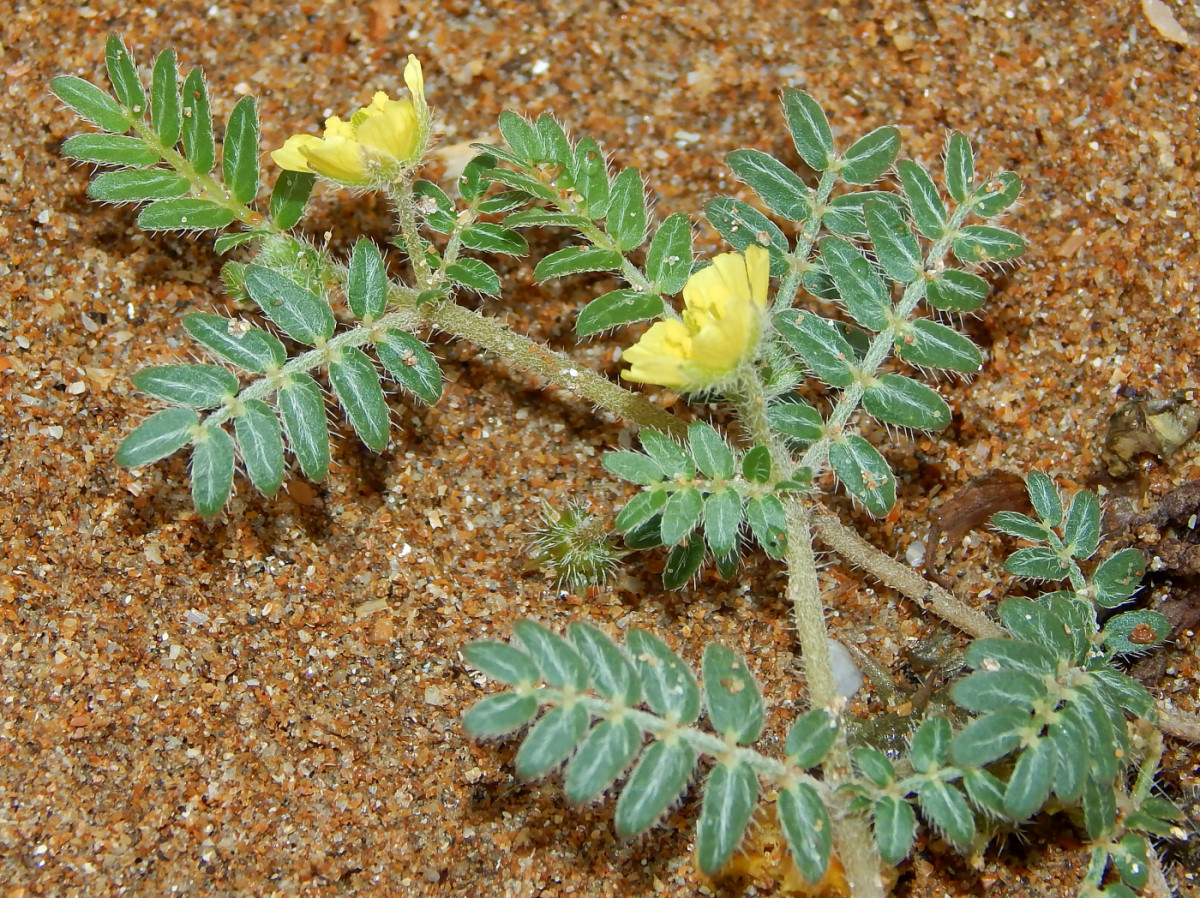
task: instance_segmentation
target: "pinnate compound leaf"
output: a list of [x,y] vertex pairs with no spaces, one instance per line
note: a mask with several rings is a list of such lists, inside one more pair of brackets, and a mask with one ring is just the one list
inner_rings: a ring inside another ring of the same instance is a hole
[[780,499],[775,494],[769,494],[751,499],[746,503],[746,516],[755,537],[769,557],[780,560],[785,556],[787,545],[787,529],[786,516]]
[[977,275],[957,269],[947,269],[927,282],[926,300],[931,306],[942,311],[965,313],[977,310],[984,304],[991,290],[987,281]]
[[106,65],[109,77],[115,92],[121,103],[136,116],[140,116],[145,110],[146,98],[144,90],[137,73],[136,66],[127,47],[120,36],[114,33],[108,37],[106,45]]
[[663,583],[665,588],[671,590],[683,588],[695,575],[703,563],[705,555],[705,541],[697,535],[684,542],[674,546],[668,554],[663,571]]
[[1067,576],[1068,566],[1054,549],[1042,546],[1035,546],[1016,550],[1006,561],[1004,567],[1007,572],[1016,576],[1029,579],[1055,581]]
[[683,213],[674,213],[665,219],[656,232],[646,255],[646,274],[662,294],[672,295],[681,291],[690,274],[693,255],[693,238],[691,220]]
[[210,106],[205,78],[202,70],[197,67],[192,69],[184,79],[182,95],[182,135],[184,154],[198,174],[207,175],[213,170],[216,158]]
[[886,863],[896,865],[907,857],[911,849],[916,827],[916,816],[910,804],[903,799],[891,796],[885,796],[874,802],[872,815],[874,833],[881,857]]
[[833,280],[839,296],[856,322],[870,330],[881,331],[888,325],[887,317],[891,306],[890,291],[879,274],[858,248],[848,241],[838,237],[828,237],[820,241],[821,259]]
[[269,214],[276,226],[283,230],[291,229],[300,221],[316,180],[314,173],[286,171],[280,173],[273,187],[269,203]]
[[644,630],[633,629],[626,638],[626,646],[640,674],[645,700],[653,712],[660,716],[674,715],[681,725],[691,724],[699,716],[701,705],[699,688],[691,669],[660,638]]
[[695,752],[688,744],[680,740],[670,742],[656,741],[644,751],[618,799],[615,815],[615,828],[621,838],[630,839],[649,829],[676,800],[686,787],[696,762]]
[[320,386],[307,374],[292,374],[277,395],[277,406],[289,446],[296,457],[305,476],[314,481],[324,480],[328,472],[330,457],[328,426],[323,396]]
[[503,138],[521,162],[539,162],[544,160],[544,149],[536,129],[529,121],[519,114],[506,110],[499,115],[498,126]]
[[692,479],[695,475],[694,463],[684,450],[669,437],[662,433],[651,429],[643,429],[639,435],[643,447],[658,466],[666,478],[673,479],[681,478]]
[[785,273],[787,266],[784,256],[788,251],[788,240],[778,226],[755,208],[738,200],[727,197],[717,197],[705,205],[705,214],[712,226],[739,252],[744,252],[750,245],[757,245],[770,251],[770,275],[779,276]]
[[116,463],[128,467],[137,467],[153,463],[172,454],[190,441],[194,429],[200,421],[195,412],[188,408],[175,407],[163,410],[151,416],[123,439],[116,453]]
[[875,129],[856,141],[841,158],[838,174],[848,183],[863,186],[873,183],[881,177],[894,163],[899,150],[900,142],[899,130],[891,126],[884,126]]
[[190,198],[157,200],[141,210],[137,218],[137,225],[146,230],[175,230],[192,231],[221,229],[232,223],[235,217],[233,210],[209,200]]
[[328,367],[330,381],[341,405],[360,439],[373,451],[380,452],[387,447],[390,423],[388,409],[378,374],[369,357],[356,347],[345,347],[338,350]]
[[568,138],[559,122],[550,114],[544,113],[538,116],[535,126],[535,130],[546,160],[552,162],[569,169],[573,161],[573,152]]
[[379,318],[386,312],[388,295],[388,283],[384,260],[377,246],[370,239],[360,238],[353,248],[347,276],[346,290],[348,303],[353,313],[359,318]]
[[979,670],[956,682],[952,688],[953,700],[961,707],[977,713],[996,711],[1011,708],[1031,709],[1033,703],[1045,697],[1047,689],[1042,679],[1027,672],[1015,670]]
[[807,367],[824,383],[844,389],[852,384],[855,378],[854,362],[856,358],[853,350],[834,323],[812,313],[789,310],[776,315],[776,326],[780,334],[799,355]]
[[952,243],[952,251],[959,260],[969,265],[973,265],[1007,261],[1019,257],[1027,250],[1027,243],[1021,236],[1010,230],[994,226],[967,226],[962,229]]
[[906,285],[923,275],[923,260],[918,240],[909,228],[903,215],[887,204],[872,201],[863,205],[866,225],[876,256],[884,272],[896,282]]
[[990,522],[994,528],[1008,535],[1038,542],[1045,541],[1050,531],[1041,523],[1022,513],[1009,511],[1002,511],[994,514]]
[[198,364],[158,366],[144,369],[133,376],[132,381],[138,389],[154,397],[173,404],[197,408],[213,408],[223,404],[238,393],[239,385],[237,377],[220,366]]
[[901,186],[909,205],[913,220],[921,234],[927,238],[935,240],[940,238],[945,234],[947,222],[947,214],[936,185],[929,173],[924,167],[910,160],[902,160],[898,165]]
[[1145,609],[1140,609],[1115,615],[1106,622],[1104,633],[1104,644],[1116,654],[1133,654],[1147,651],[1161,644],[1170,635],[1171,627],[1169,620],[1161,613]]
[[1033,471],[1028,474],[1025,479],[1026,487],[1033,507],[1039,518],[1049,527],[1057,527],[1062,523],[1063,513],[1061,498],[1051,478],[1041,472]]
[[576,143],[574,170],[575,189],[583,197],[587,214],[594,220],[600,220],[606,216],[610,200],[610,186],[604,154],[598,144],[591,138],[585,138]]
[[1025,820],[1042,808],[1049,797],[1054,780],[1058,756],[1053,740],[1042,738],[1036,740],[1022,752],[1010,776],[1005,794],[1005,807],[1008,814],[1015,821]]
[[800,156],[809,167],[816,171],[824,171],[830,167],[834,156],[834,143],[830,125],[818,102],[810,95],[802,91],[790,89],[784,91],[783,98],[785,116],[790,133]]
[[811,213],[811,191],[799,176],[774,157],[755,149],[738,149],[727,155],[726,162],[737,177],[753,189],[771,211],[783,218],[798,223],[806,221]]
[[445,267],[445,273],[448,279],[480,294],[494,296],[499,294],[501,289],[501,283],[498,275],[490,266],[481,260],[469,258],[461,258]]
[[1113,864],[1124,883],[1135,889],[1143,889],[1147,884],[1151,869],[1148,857],[1148,843],[1144,836],[1128,832],[1120,841],[1116,849],[1110,853]]
[[750,448],[742,458],[742,474],[745,479],[753,483],[765,484],[769,482],[772,472],[772,463],[769,449],[765,446],[757,445]]
[[896,773],[893,764],[884,753],[872,747],[861,747],[853,751],[854,763],[863,774],[874,784],[881,787],[886,786],[895,780]]
[[959,132],[952,132],[947,145],[945,160],[945,182],[947,191],[954,200],[961,203],[966,201],[973,186],[975,174],[973,151],[967,138]]
[[526,255],[529,250],[528,244],[518,232],[502,226],[485,222],[479,222],[464,230],[460,236],[463,246],[476,251],[515,255]]
[[380,360],[391,375],[397,379],[403,387],[428,404],[435,404],[441,396],[443,384],[441,370],[435,357],[418,338],[404,331],[392,328],[388,330],[384,338],[376,344],[375,348]]
[[142,170],[134,169],[105,172],[97,175],[89,186],[87,192],[90,197],[101,202],[121,203],[168,199],[183,196],[191,188],[188,180],[175,172],[159,169]]
[[847,435],[842,440],[831,443],[829,455],[830,462],[838,479],[850,494],[861,503],[874,517],[883,517],[890,511],[895,502],[895,479],[885,459],[868,441],[856,435]]
[[139,168],[152,165],[160,159],[158,153],[139,138],[113,134],[84,133],[70,137],[61,145],[61,151],[65,156],[80,161],[106,165],[118,165]]
[[593,688],[607,699],[632,707],[642,699],[640,681],[631,661],[603,631],[590,624],[578,621],[570,624],[567,631],[569,640],[583,658],[590,672]]
[[707,477],[714,479],[727,480],[733,477],[735,460],[732,452],[725,440],[711,425],[703,422],[693,422],[689,427],[688,438],[690,450],[699,470]]
[[968,848],[975,835],[974,815],[962,794],[955,786],[940,780],[928,780],[919,787],[918,800],[922,813],[931,824],[961,848]]
[[780,791],[776,806],[779,823],[797,867],[804,879],[810,884],[815,884],[823,878],[828,866],[832,844],[832,824],[819,794],[814,787],[806,783],[796,783]]
[[535,267],[534,276],[539,283],[553,278],[567,276],[587,272],[610,271],[620,269],[623,259],[619,252],[592,246],[570,246],[554,252],[540,260]]
[[719,557],[727,555],[736,549],[744,512],[742,498],[733,487],[729,487],[710,495],[705,500],[703,515],[705,538],[714,555]]
[[51,91],[77,115],[105,131],[115,134],[122,134],[130,128],[132,121],[120,104],[107,93],[89,82],[74,76],[63,75],[54,78],[51,83]]
[[263,373],[282,366],[286,359],[286,349],[275,336],[258,328],[250,327],[242,328],[238,322],[223,316],[205,313],[191,313],[183,317],[183,326],[190,336],[223,361],[254,373]]
[[706,875],[715,875],[724,867],[740,842],[749,823],[757,802],[759,786],[755,770],[743,761],[731,764],[717,764],[705,785],[701,813],[696,832],[696,848],[700,871]]
[[586,735],[589,716],[585,707],[579,703],[569,707],[561,705],[553,708],[542,717],[526,736],[515,760],[516,771],[522,779],[530,780],[542,777],[563,762]]
[[231,493],[234,473],[235,451],[233,438],[220,426],[203,426],[193,438],[193,449],[190,472],[193,505],[202,518],[211,518],[220,513]]
[[536,698],[531,695],[522,696],[512,692],[504,692],[484,699],[474,705],[466,714],[463,721],[464,729],[474,737],[484,739],[506,735],[522,727],[536,716],[539,706]]
[[589,682],[587,666],[578,653],[565,639],[533,621],[522,620],[514,623],[514,632],[536,664],[546,682],[555,688],[571,690],[580,694],[588,688]]
[[874,202],[884,203],[892,208],[900,216],[908,215],[908,211],[902,199],[890,192],[873,190],[869,190],[841,195],[830,200],[822,219],[823,226],[838,236],[853,238],[862,238],[868,235],[864,210],[865,203]]
[[628,168],[621,171],[612,182],[606,218],[606,229],[621,252],[627,252],[640,246],[645,239],[647,231],[647,217],[644,193],[644,184],[637,168]]
[[175,52],[172,48],[161,52],[156,60],[152,74],[151,89],[151,124],[163,146],[170,148],[177,144],[181,136],[182,118]]
[[703,661],[703,683],[708,715],[715,731],[723,737],[732,736],[739,745],[752,744],[761,733],[764,720],[763,701],[757,685],[744,660],[729,649],[716,643],[710,643],[705,649]]
[[1100,509],[1098,500],[1095,494],[1086,490],[1080,490],[1072,497],[1063,528],[1064,541],[1074,557],[1083,560],[1090,558],[1097,550],[1100,538]]
[[1018,176],[1010,171],[1003,171],[984,183],[974,195],[972,203],[973,211],[982,218],[991,218],[1000,214],[1012,205],[1020,196],[1022,185]]
[[911,738],[909,755],[915,769],[922,773],[929,773],[945,765],[952,732],[950,723],[945,717],[935,716],[923,721]]
[[1031,715],[1029,711],[1018,708],[1011,708],[992,713],[977,719],[968,725],[955,736],[950,748],[950,757],[957,765],[965,767],[982,767],[1006,755],[1020,743],[1021,731],[1030,725]]
[[330,337],[335,330],[335,320],[331,309],[323,299],[278,271],[258,265],[250,265],[245,271],[245,287],[250,296],[274,324],[296,341],[310,345]]
[[895,345],[898,356],[908,363],[918,367],[951,370],[969,374],[976,374],[982,366],[982,358],[978,349],[969,339],[951,328],[929,319],[919,318],[907,323],[897,334]]
[[660,529],[663,546],[676,546],[689,536],[700,522],[704,501],[702,494],[695,488],[688,487],[671,492],[662,510]]
[[[602,466],[611,473],[620,478],[639,485],[651,485],[659,483],[664,479],[663,471],[655,461],[643,453],[625,450],[607,452],[602,459]],[[663,501],[666,502],[666,493],[662,492]]]
[[259,183],[259,170],[258,147],[259,131],[255,101],[252,96],[245,96],[236,103],[229,116],[222,148],[222,167],[225,184],[237,201],[244,204],[251,202],[257,194]]
[[920,430],[935,431],[945,428],[950,422],[950,409],[938,393],[929,387],[905,376],[887,373],[880,376],[864,390],[863,406],[872,416],[883,423]]
[[478,669],[490,678],[507,685],[532,686],[541,680],[541,674],[536,665],[527,653],[508,643],[496,641],[480,641],[468,645],[464,651],[465,658],[470,665]]
[[1074,656],[1076,649],[1070,626],[1045,606],[1021,597],[1006,599],[999,607],[999,614],[1006,628],[1018,639],[1030,642],[1047,649],[1062,659]]
[[1111,782],[1111,778],[1104,778],[1102,783],[1094,777],[1088,777],[1085,783],[1082,799],[1084,822],[1087,833],[1094,840],[1098,840],[1113,827],[1116,819],[1116,794]]
[[662,298],[658,294],[623,288],[605,294],[590,302],[580,313],[576,323],[577,336],[584,337],[626,324],[657,317],[662,314],[664,307]]
[[1146,561],[1141,552],[1133,548],[1126,548],[1104,560],[1095,571],[1092,578],[1093,600],[1097,605],[1106,608],[1116,607],[1127,602],[1139,588],[1146,569]]
[[284,473],[284,448],[280,422],[274,410],[266,402],[252,399],[243,401],[241,412],[234,418],[234,429],[243,464],[252,483],[264,495],[273,496],[282,484]]
[[788,400],[776,403],[768,407],[767,414],[768,421],[772,429],[807,445],[821,438],[825,423],[817,410],[796,396]]
[[966,661],[972,667],[983,671],[998,670],[994,665],[999,664],[999,669],[1023,671],[1037,677],[1057,673],[1057,659],[1054,654],[1041,646],[1023,640],[992,637],[976,639],[970,646],[966,654]]
[[586,737],[567,767],[564,790],[569,801],[580,804],[593,800],[612,785],[615,780],[629,765],[642,743],[642,731],[630,720],[625,718],[615,721],[605,720],[598,723]]
[[1004,804],[1005,784],[994,775],[987,771],[979,768],[971,768],[964,771],[963,784],[972,803],[992,817],[1001,819],[1007,815]]
[[838,721],[836,716],[826,709],[818,708],[804,713],[797,718],[789,731],[785,746],[785,750],[788,762],[802,768],[811,768],[822,762],[836,740],[838,729]]

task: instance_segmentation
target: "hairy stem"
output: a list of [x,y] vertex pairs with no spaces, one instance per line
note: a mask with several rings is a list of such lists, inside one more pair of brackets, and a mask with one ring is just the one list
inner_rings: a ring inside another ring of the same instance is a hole
[[929,606],[945,621],[976,637],[1003,637],[1007,632],[984,614],[972,608],[948,591],[926,579],[869,543],[828,513],[817,513],[814,521],[817,534],[827,545],[852,564],[864,569],[884,583],[924,607]]
[[499,321],[449,302],[434,305],[429,313],[429,324],[451,335],[470,342],[499,356],[514,367],[547,379],[614,415],[640,427],[651,427],[682,439],[686,436],[686,424],[678,418],[641,396],[626,389],[559,352],[550,349],[526,336],[515,333]]
[[[832,708],[839,715],[844,701],[836,692],[812,540],[811,511],[798,497],[784,501],[788,530],[787,564],[788,568],[788,588],[812,707]],[[844,867],[852,896],[883,896],[879,857],[865,820],[858,815],[844,815],[833,820],[836,852]],[[850,757],[844,729],[840,728],[834,745],[822,766],[827,781],[834,784],[848,777],[851,771]]]

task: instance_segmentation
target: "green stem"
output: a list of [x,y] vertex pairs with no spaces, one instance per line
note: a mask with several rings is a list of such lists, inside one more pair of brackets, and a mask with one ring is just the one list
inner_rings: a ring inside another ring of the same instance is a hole
[[498,321],[450,302],[433,305],[428,313],[429,324],[455,337],[468,341],[497,355],[513,367],[549,380],[614,415],[641,427],[651,427],[683,440],[688,429],[683,421],[643,397],[624,388],[562,353],[550,349],[530,338],[514,332]]
[[283,233],[270,218],[265,217],[253,208],[236,200],[227,188],[212,176],[199,174],[190,161],[172,147],[163,144],[155,131],[140,118],[133,118],[132,127],[138,137],[159,154],[161,158],[177,172],[189,181],[192,195],[208,200],[231,211],[239,222],[256,231],[279,234]]
[[[788,588],[812,707],[830,708],[840,715],[845,702],[837,693],[833,674],[813,546],[810,509],[798,497],[784,500],[788,532],[787,552]],[[880,871],[880,860],[865,820],[857,815],[843,814],[833,819],[836,852],[844,867],[852,896],[880,896],[884,894]],[[851,761],[844,728],[839,728],[837,739],[822,766],[826,781],[834,786],[851,775]]]

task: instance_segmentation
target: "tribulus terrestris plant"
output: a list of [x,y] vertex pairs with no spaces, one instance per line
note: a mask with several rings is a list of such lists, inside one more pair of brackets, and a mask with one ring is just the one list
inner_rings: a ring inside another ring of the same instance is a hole
[[[896,503],[896,474],[860,425],[868,417],[894,430],[932,432],[948,425],[952,411],[928,375],[979,371],[982,354],[952,323],[984,307],[990,286],[982,274],[1022,255],[1026,241],[996,221],[1017,201],[1022,185],[1012,171],[981,177],[965,136],[950,134],[940,177],[899,155],[899,131],[884,126],[839,149],[818,101],[800,90],[783,92],[785,125],[814,184],[760,149],[735,150],[727,164],[761,204],[721,196],[707,203],[706,218],[732,248],[709,259],[695,258],[692,222],[680,212],[655,221],[637,169],[614,170],[594,139],[573,137],[553,117],[500,116],[504,146],[480,146],[450,193],[418,175],[434,129],[419,61],[409,57],[402,100],[380,92],[346,119],[329,118],[322,136],[296,135],[270,154],[280,171],[262,210],[258,121],[252,97],[234,105],[218,148],[203,73],[194,68],[180,81],[174,51],[162,52],[145,82],[119,36],[106,46],[111,93],[71,75],[54,79],[52,91],[97,130],[67,139],[64,154],[100,167],[87,192],[101,202],[138,204],[137,225],[152,231],[213,232],[218,253],[239,252],[222,270],[228,291],[259,308],[250,320],[193,312],[181,323],[214,363],[158,365],[133,375],[136,387],[165,406],[125,437],[116,460],[137,467],[188,450],[193,504],[204,518],[223,512],[239,469],[266,496],[280,489],[290,457],[307,478],[323,480],[331,462],[326,386],[361,441],[377,453],[387,448],[391,423],[382,372],[424,403],[439,400],[442,376],[426,335],[447,333],[556,383],[640,429],[640,451],[608,452],[605,469],[642,489],[611,519],[580,506],[547,511],[532,554],[572,588],[602,583],[630,552],[665,549],[664,585],[682,589],[708,561],[729,578],[755,546],[784,565],[811,706],[792,723],[781,758],[755,749],[764,724],[764,697],[741,659],[722,645],[706,646],[699,678],[658,634],[632,629],[620,644],[582,620],[559,635],[529,620],[517,624],[514,643],[480,642],[466,648],[466,661],[506,687],[467,713],[465,730],[484,739],[524,731],[515,767],[527,779],[565,767],[566,798],[577,804],[616,792],[615,828],[629,838],[650,830],[705,766],[696,848],[700,871],[717,875],[739,848],[760,802],[769,801],[798,871],[810,883],[842,877],[852,895],[883,894],[882,868],[903,862],[922,823],[968,854],[1038,813],[1066,813],[1092,841],[1082,895],[1134,895],[1155,871],[1151,838],[1179,837],[1176,808],[1152,791],[1163,735],[1195,731],[1196,721],[1157,711],[1151,695],[1119,669],[1120,656],[1151,650],[1167,636],[1167,620],[1148,610],[1108,615],[1137,591],[1145,562],[1134,549],[1100,557],[1100,504],[1090,491],[1065,498],[1044,474],[1026,478],[1034,516],[1000,512],[993,525],[1028,544],[1007,559],[1011,575],[1065,586],[1033,598],[1004,599],[994,620],[875,549],[824,507],[832,483],[877,517]],[[912,720],[905,740],[872,745],[868,728],[849,725],[830,659],[814,551],[814,538],[975,638],[964,656],[968,672]],[[683,420],[622,385],[462,304],[473,294],[497,295],[503,284],[489,257],[529,252],[522,230],[555,227],[576,236],[535,265],[539,281],[605,271],[626,285],[591,300],[575,321],[580,339],[652,321],[624,352],[621,379],[724,405],[735,426]],[[295,235],[316,180],[387,196],[397,229],[389,247],[361,238],[346,259]]]

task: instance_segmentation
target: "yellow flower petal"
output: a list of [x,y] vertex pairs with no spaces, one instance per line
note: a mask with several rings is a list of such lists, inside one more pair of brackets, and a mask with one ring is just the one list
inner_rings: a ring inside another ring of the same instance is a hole
[[685,308],[681,319],[657,322],[623,356],[631,365],[621,376],[627,379],[690,391],[709,389],[729,380],[741,365],[753,360],[760,339],[769,283],[769,254],[759,246],[749,246],[745,253],[727,253],[716,256],[711,265],[692,275],[683,288]]
[[286,140],[284,145],[279,149],[272,151],[271,156],[276,165],[285,170],[300,172],[311,172],[308,161],[300,150],[304,147],[322,143],[321,139],[313,135],[294,135]]
[[415,161],[419,132],[417,118],[411,101],[391,101],[384,96],[384,100],[378,106],[373,102],[367,111],[367,117],[357,127],[357,141],[385,160],[396,160],[404,163]]
[[332,180],[355,185],[366,184],[368,180],[364,164],[361,145],[356,140],[335,136],[301,146],[299,151],[307,161],[310,170]]
[[425,105],[425,97],[422,65],[415,56],[410,53],[404,73],[404,80],[415,102],[419,105]]

